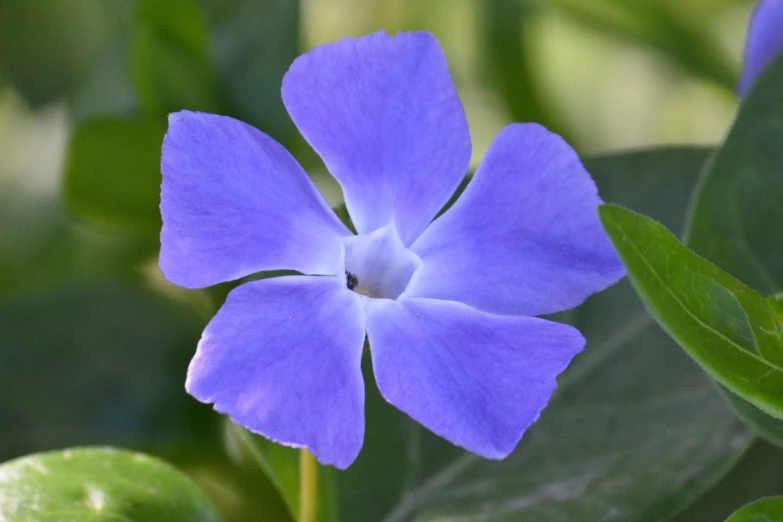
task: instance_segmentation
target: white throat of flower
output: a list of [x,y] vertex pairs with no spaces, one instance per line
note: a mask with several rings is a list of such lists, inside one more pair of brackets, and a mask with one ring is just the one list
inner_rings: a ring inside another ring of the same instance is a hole
[[389,224],[368,234],[349,237],[344,240],[345,258],[346,286],[359,294],[372,298],[397,299],[406,289],[414,273],[421,265],[420,258],[403,244],[393,224]]

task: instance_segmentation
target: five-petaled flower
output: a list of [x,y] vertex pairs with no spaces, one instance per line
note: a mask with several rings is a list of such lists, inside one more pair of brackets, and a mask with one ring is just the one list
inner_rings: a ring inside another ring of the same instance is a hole
[[308,448],[323,463],[345,468],[355,460],[364,441],[364,383],[360,366],[366,334],[377,384],[385,399],[435,433],[472,452],[495,460],[508,455],[543,409],[556,386],[556,377],[585,345],[582,335],[570,326],[533,317],[570,308],[619,279],[625,273],[597,218],[597,189],[573,150],[561,138],[534,124],[512,124],[498,135],[465,192],[447,212],[431,223],[465,176],[472,151],[468,126],[439,45],[430,33],[402,33],[392,38],[383,32],[321,46],[296,59],[283,80],[282,95],[290,116],[340,184],[358,236],[348,230],[325,203],[301,167],[283,147],[258,130],[228,117],[188,112],[172,113],[163,148],[161,267],[168,280],[187,288],[200,288],[262,271],[288,269],[304,274],[252,281],[238,286],[206,328],[188,372],[187,391],[249,429],[286,445]]

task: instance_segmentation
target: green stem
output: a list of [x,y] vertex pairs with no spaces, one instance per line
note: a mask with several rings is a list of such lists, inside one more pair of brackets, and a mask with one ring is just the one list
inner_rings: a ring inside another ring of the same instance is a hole
[[297,522],[316,522],[317,518],[318,498],[318,464],[314,456],[305,449],[301,449],[299,462],[300,474],[299,480],[300,485],[299,517]]

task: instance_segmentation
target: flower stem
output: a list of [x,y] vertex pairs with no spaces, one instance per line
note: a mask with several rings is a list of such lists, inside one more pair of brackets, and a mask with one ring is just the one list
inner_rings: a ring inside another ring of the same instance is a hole
[[300,491],[299,514],[298,522],[316,522],[317,518],[318,498],[318,464],[314,456],[307,449],[300,449],[299,465],[300,475],[299,479]]

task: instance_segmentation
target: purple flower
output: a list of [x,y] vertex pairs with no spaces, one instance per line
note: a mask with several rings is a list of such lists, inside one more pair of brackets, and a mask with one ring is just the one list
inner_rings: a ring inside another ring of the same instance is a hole
[[306,274],[248,282],[236,288],[206,328],[188,372],[187,391],[249,429],[288,446],[308,448],[323,463],[345,468],[355,460],[362,446],[364,430],[364,386],[360,365],[366,333],[369,339],[376,381],[385,399],[440,436],[472,452],[494,460],[507,456],[543,409],[556,386],[556,377],[585,345],[582,335],[570,326],[531,317],[570,308],[619,279],[625,273],[597,218],[597,189],[572,149],[561,138],[534,124],[512,124],[498,135],[464,194],[448,212],[430,224],[465,176],[471,154],[468,126],[439,45],[430,33],[402,33],[393,38],[383,32],[318,47],[295,61],[283,80],[283,100],[296,125],[341,185],[358,235],[352,234],[325,203],[301,167],[284,148],[258,130],[228,117],[188,112],[172,113],[163,148],[161,270],[170,281],[188,288],[200,288],[266,270],[289,269]]
[[744,66],[739,85],[739,94],[742,98],[748,93],[759,75],[763,72],[766,67],[783,48],[783,0],[760,0],[750,22],[745,50]]

